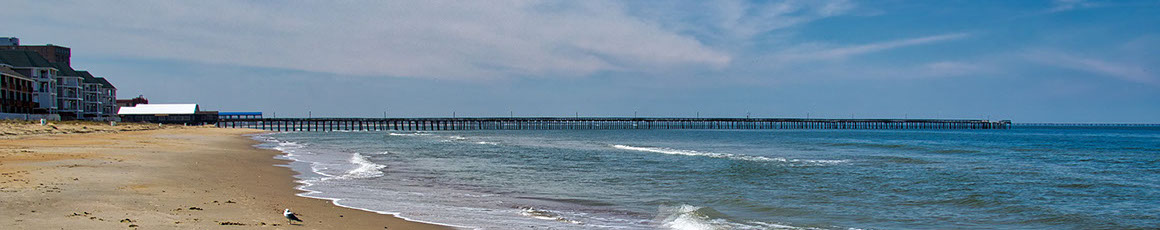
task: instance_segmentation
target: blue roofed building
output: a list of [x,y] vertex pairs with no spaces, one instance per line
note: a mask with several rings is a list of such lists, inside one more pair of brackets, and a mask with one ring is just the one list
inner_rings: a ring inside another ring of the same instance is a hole
[[263,118],[262,112],[219,112],[218,115],[219,119],[258,119]]

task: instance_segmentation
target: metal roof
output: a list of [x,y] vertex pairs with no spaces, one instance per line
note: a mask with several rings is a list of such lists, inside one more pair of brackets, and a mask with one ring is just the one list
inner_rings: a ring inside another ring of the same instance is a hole
[[117,114],[122,115],[142,115],[165,114],[193,114],[198,113],[199,109],[197,104],[140,104],[134,107],[121,107]]

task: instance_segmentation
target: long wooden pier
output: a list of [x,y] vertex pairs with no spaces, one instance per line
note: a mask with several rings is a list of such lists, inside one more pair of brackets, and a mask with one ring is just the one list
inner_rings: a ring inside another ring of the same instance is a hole
[[1160,124],[1154,123],[1015,123],[1014,126],[1046,127],[1057,127],[1061,126],[1070,127],[1160,127]]
[[227,128],[247,128],[277,131],[337,131],[432,130],[598,130],[621,129],[1008,129],[1012,126],[1009,120],[993,121],[983,120],[927,119],[813,119],[791,118],[625,118],[603,117],[482,117],[480,118],[227,118],[219,119],[217,126]]

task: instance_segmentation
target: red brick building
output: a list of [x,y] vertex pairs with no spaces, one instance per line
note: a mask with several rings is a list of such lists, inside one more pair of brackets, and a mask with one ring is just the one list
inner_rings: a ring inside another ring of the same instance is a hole
[[5,113],[31,113],[34,108],[39,107],[33,100],[32,94],[34,81],[11,69],[9,66],[0,64],[0,112]]
[[138,96],[138,97],[130,99],[117,99],[116,101],[116,105],[120,107],[134,107],[140,104],[149,104],[149,101],[141,95]]
[[24,50],[33,51],[39,54],[50,62],[57,63],[63,63],[71,66],[71,49],[67,47],[58,46],[50,44],[45,45],[34,45],[0,46],[0,50]]

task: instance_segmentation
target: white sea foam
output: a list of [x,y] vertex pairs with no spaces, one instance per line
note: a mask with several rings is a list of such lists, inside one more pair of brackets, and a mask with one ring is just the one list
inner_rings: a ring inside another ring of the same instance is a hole
[[523,207],[520,212],[521,215],[543,220],[549,220],[562,222],[566,223],[577,224],[582,224],[582,222],[565,218],[558,214],[554,212],[546,210],[539,209],[528,207]]
[[284,142],[271,139],[268,140],[268,141],[277,143],[277,146],[272,147],[272,149],[284,152],[291,153],[286,151],[301,149],[306,146],[303,145],[295,142]]
[[[273,146],[263,146],[263,148],[268,148],[280,151],[287,154],[282,156],[292,161],[308,164],[311,172],[317,174],[321,178],[309,178],[297,180],[300,185],[294,188],[303,192],[298,194],[298,196],[327,200],[338,206],[395,216],[409,221],[448,226],[461,229],[478,229],[470,226],[438,222],[422,219],[416,219],[401,215],[401,213],[388,211],[370,209],[363,207],[347,205],[344,199],[332,197],[323,196],[319,190],[311,189],[314,185],[333,179],[341,178],[345,176],[337,176],[324,173],[330,170],[330,166],[338,166],[334,164],[321,162],[318,158],[314,157],[315,154],[308,150],[307,145],[294,142],[282,141],[265,135],[255,136],[261,141],[271,144],[276,144]],[[378,170],[386,167],[369,162],[365,157],[355,154],[348,161],[359,166],[347,171],[347,175],[361,175],[376,174],[381,177],[384,174]],[[400,134],[404,135],[425,136],[430,134],[420,133],[413,134]],[[299,154],[307,154],[303,156],[299,156]],[[382,152],[386,154],[390,152]]]
[[474,142],[477,144],[490,145],[498,145],[498,143],[492,142],[483,141]]
[[705,230],[728,229],[800,229],[815,229],[761,222],[734,222],[719,216],[714,216],[717,212],[708,208],[701,207],[685,204],[674,206],[661,206],[658,211],[658,215],[655,221],[660,224],[660,228],[678,230]]
[[[306,145],[295,142],[285,141],[279,141],[268,137],[265,141],[278,144],[269,148],[286,153],[285,157],[291,160],[309,163],[310,171],[323,177],[321,178],[308,179],[302,182],[308,183],[315,181],[322,181],[334,179],[370,178],[382,176],[384,174],[379,170],[386,167],[385,165],[377,164],[370,161],[364,156],[356,152],[351,155],[347,162],[327,162],[304,160],[300,158],[315,154],[306,150]],[[335,170],[343,170],[347,168],[351,168],[344,172]],[[390,152],[383,152],[384,155]]]
[[427,136],[432,135],[429,133],[423,133],[419,132],[413,133],[398,133],[390,132],[392,133],[388,133],[388,135],[393,136]]
[[[328,149],[325,144],[312,144],[275,141],[267,147],[285,150],[287,158],[297,161],[294,169],[303,171],[302,185],[297,188],[303,191],[299,196],[329,200],[340,206],[398,216],[413,221],[409,216],[422,218],[421,222],[448,225],[465,229],[508,229],[512,226],[541,226],[565,229],[651,229],[658,227],[669,229],[793,229],[784,225],[737,222],[731,222],[725,218],[717,218],[712,215],[701,218],[696,211],[699,207],[685,208],[694,212],[689,215],[676,215],[670,222],[655,222],[635,217],[610,217],[603,214],[591,214],[551,205],[528,204],[537,207],[524,209],[507,206],[484,206],[462,205],[462,200],[484,203],[500,200],[504,204],[512,203],[503,196],[493,194],[473,195],[456,195],[450,198],[447,194],[462,194],[457,190],[447,190],[455,193],[440,192],[443,190],[393,191],[385,189],[350,188],[336,185],[363,184],[373,182],[356,179],[361,178],[386,176],[382,170],[385,166],[371,162],[369,158],[389,157],[379,154],[398,154],[397,152],[380,150],[361,153]],[[686,151],[682,153],[662,153],[665,154],[740,159],[748,157],[741,155],[658,148],[653,150]],[[427,136],[447,140],[448,136],[423,133],[396,133],[391,136]],[[473,136],[462,142],[494,145],[497,143],[482,141]],[[493,218],[494,223],[477,225],[470,220]],[[385,202],[377,199],[384,197],[397,197],[395,201]],[[630,148],[647,148],[624,145],[634,151],[645,151]],[[440,216],[445,212],[453,212],[454,216]],[[608,146],[591,146],[607,151]],[[512,142],[504,140],[505,145]],[[770,161],[770,158],[758,161]],[[308,172],[313,171],[317,176]]]
[[689,205],[681,205],[673,207],[668,207],[662,206],[659,211],[657,221],[664,228],[678,230],[696,230],[719,229],[708,222],[711,220],[707,216],[699,215],[696,212],[700,207]]
[[364,156],[358,153],[353,153],[349,161],[349,162],[357,165],[357,167],[348,171],[342,178],[368,178],[379,177],[385,175],[380,170],[386,167],[385,165],[377,164],[370,161]]
[[659,153],[673,155],[696,156],[717,158],[741,160],[749,161],[766,162],[802,163],[811,164],[819,164],[824,165],[845,163],[849,161],[845,160],[811,160],[789,159],[777,157],[750,156],[727,153],[705,152],[693,150],[687,150],[657,147],[642,147],[623,145],[613,145],[612,147],[619,149],[646,152]]

